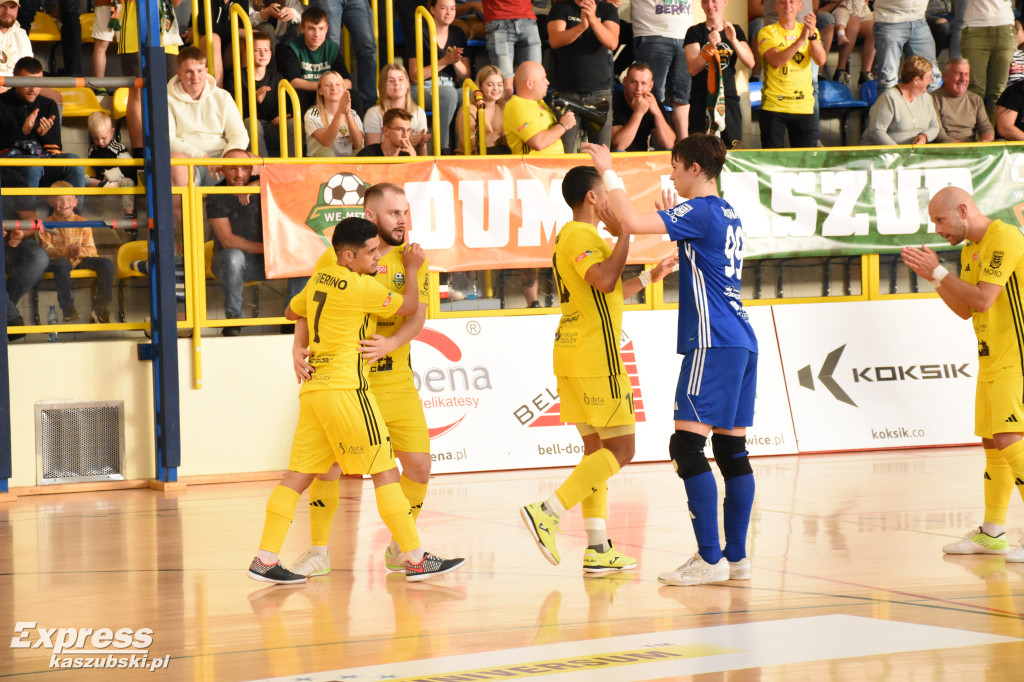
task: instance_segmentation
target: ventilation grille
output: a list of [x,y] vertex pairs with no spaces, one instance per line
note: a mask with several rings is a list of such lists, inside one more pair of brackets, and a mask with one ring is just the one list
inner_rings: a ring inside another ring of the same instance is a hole
[[36,439],[38,462],[38,481],[40,485],[75,482],[124,480],[124,430],[123,401],[97,402],[36,403]]

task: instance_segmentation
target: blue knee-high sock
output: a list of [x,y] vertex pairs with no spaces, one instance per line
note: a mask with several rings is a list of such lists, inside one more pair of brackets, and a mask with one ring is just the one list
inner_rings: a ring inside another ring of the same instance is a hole
[[711,564],[716,564],[723,556],[720,544],[717,513],[718,499],[717,485],[713,473],[708,471],[684,479],[692,525],[698,542],[699,552],[703,560]]
[[726,542],[724,554],[729,561],[738,561],[746,556],[746,542],[749,523],[755,491],[755,483],[753,474],[747,474],[731,478],[725,481],[725,497],[723,507],[723,517]]

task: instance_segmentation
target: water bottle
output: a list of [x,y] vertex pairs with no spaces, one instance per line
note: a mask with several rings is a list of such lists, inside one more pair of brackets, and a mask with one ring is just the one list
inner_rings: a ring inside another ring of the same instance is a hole
[[[47,314],[47,325],[55,325],[59,324],[59,321],[55,306],[51,305]],[[56,331],[49,331],[47,337],[49,342],[59,342],[59,336]]]
[[467,276],[467,285],[466,298],[469,300],[476,300],[479,294],[477,282],[476,273]]

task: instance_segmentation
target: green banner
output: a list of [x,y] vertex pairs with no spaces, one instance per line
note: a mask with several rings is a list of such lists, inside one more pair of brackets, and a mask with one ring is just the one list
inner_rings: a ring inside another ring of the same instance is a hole
[[972,194],[984,215],[1021,226],[1024,207],[1024,145],[991,143],[987,144],[879,148],[734,151],[729,154],[721,182],[722,196],[740,211],[747,240],[744,251],[745,258],[839,255],[893,252],[909,244],[949,248],[946,241],[936,236],[927,211],[929,198],[946,185],[959,186]]

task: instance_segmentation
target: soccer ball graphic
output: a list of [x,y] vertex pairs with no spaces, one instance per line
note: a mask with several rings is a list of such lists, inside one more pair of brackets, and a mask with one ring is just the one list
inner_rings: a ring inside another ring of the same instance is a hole
[[323,203],[332,206],[362,206],[367,184],[359,177],[351,173],[344,172],[333,175],[323,186],[322,195]]

